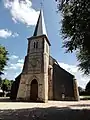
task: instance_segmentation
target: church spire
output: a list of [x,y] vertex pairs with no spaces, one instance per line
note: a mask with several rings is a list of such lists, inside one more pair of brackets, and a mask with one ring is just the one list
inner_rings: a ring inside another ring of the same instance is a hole
[[40,12],[37,23],[35,29],[33,36],[46,35],[47,36],[45,24],[44,20],[43,11],[41,9]]

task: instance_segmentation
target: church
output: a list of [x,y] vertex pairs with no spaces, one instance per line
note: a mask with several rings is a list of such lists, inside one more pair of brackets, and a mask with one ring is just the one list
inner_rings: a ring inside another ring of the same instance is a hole
[[28,38],[28,43],[27,54],[25,57],[23,69],[21,73],[15,80],[12,86],[11,91],[11,99],[15,99],[21,101],[27,101],[44,102],[48,102],[48,100],[59,100],[57,101],[64,100],[79,100],[79,95],[78,90],[77,81],[74,76],[67,71],[60,67],[60,66],[56,60],[51,56],[50,55],[50,47],[51,45],[46,32],[45,22],[44,19],[43,12],[41,9],[38,19],[37,24],[36,24],[34,33],[32,37]]

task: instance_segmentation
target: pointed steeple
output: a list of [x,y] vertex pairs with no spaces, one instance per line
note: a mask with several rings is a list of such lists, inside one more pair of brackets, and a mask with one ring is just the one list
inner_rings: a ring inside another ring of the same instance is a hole
[[43,12],[44,11],[40,10],[39,18],[38,19],[35,29],[33,36],[35,36],[46,35],[47,36],[45,24],[44,19]]

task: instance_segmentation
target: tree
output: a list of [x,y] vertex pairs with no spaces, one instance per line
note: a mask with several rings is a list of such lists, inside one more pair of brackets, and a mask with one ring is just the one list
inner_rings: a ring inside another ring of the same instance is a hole
[[80,62],[79,67],[85,74],[90,74],[90,41],[89,43],[90,35],[90,1],[88,0],[56,0],[58,4],[58,10],[61,11],[62,17],[63,15],[62,24],[61,33],[63,37],[63,47],[67,48],[66,49],[66,52],[71,52],[76,51],[77,55],[77,58],[79,62]]
[[90,81],[89,81],[86,86],[85,91],[89,92],[90,94]]
[[12,83],[13,85],[13,80],[9,80],[5,78],[5,79],[2,80],[2,82],[1,86],[2,90],[6,91],[10,91],[11,89]]
[[2,84],[2,78],[0,76],[0,88]]
[[79,86],[78,88],[79,94],[85,90],[83,88]]
[[5,93],[4,92],[7,91],[8,88],[5,80],[3,80],[2,82],[1,89],[3,90],[3,98],[4,96]]
[[5,48],[6,47],[4,47],[0,45],[0,74],[2,74],[2,70],[3,71],[5,66],[7,63],[8,57],[8,53]]
[[5,78],[6,79],[3,79],[1,84],[1,88],[3,91],[3,96],[5,91],[7,92],[10,92],[11,91],[11,87],[13,83],[13,80],[9,80]]
[[77,58],[80,63],[79,65],[78,65],[80,70],[84,72],[84,73],[88,75],[89,73],[90,75],[90,55],[88,51],[84,51],[82,50],[77,54]]

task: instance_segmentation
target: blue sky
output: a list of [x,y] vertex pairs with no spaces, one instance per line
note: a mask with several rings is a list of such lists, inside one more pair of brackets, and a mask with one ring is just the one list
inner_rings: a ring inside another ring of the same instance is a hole
[[[0,16],[1,14],[0,21],[0,44],[5,46],[9,53],[9,57],[8,66],[5,67],[5,75],[1,77],[11,79],[13,79],[21,72],[23,65],[24,58],[26,54],[27,50],[27,38],[33,35],[35,25],[37,21],[40,8],[40,0],[31,0],[33,1],[27,0],[0,0]],[[75,53],[71,54],[65,54],[65,48],[62,48],[62,38],[60,34],[60,25],[61,27],[60,18],[60,14],[57,13],[57,6],[55,2],[55,0],[44,0],[43,5],[44,13],[44,17],[47,30],[48,37],[50,41],[51,45],[50,52],[53,57],[59,62],[60,66],[75,75],[75,76],[78,80],[78,84],[83,87],[85,87],[86,83],[89,81],[89,77],[84,76],[84,77],[80,74],[82,74],[78,69],[76,65],[78,64],[77,59],[76,61]]]

